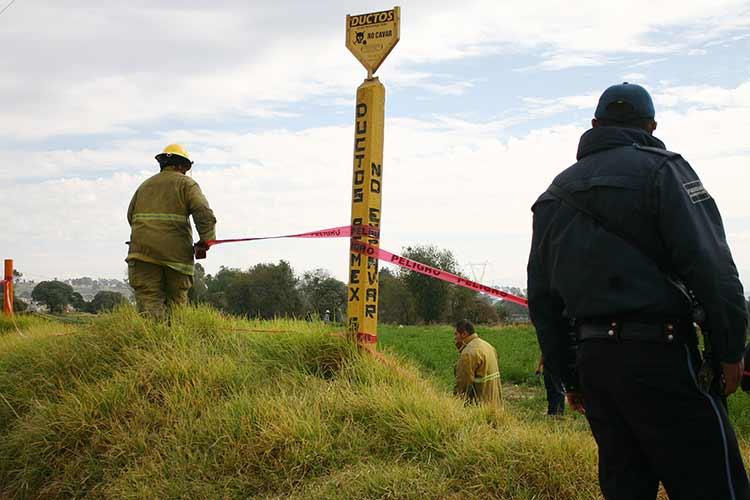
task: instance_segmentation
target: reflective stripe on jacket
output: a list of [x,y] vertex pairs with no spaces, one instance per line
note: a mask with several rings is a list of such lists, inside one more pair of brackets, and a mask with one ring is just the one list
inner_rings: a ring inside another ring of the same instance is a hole
[[493,405],[499,405],[501,400],[501,394],[500,377],[497,354],[493,346],[474,334],[467,338],[461,350],[455,371],[456,377],[456,384],[454,388],[454,394],[464,397],[467,401]]
[[197,182],[171,167],[167,168],[143,182],[134,194],[129,207],[127,217],[131,227],[130,248],[126,260],[139,260],[169,267],[184,274],[193,275],[194,262],[193,257],[193,235],[188,216],[192,216],[201,241],[215,239],[215,217]]

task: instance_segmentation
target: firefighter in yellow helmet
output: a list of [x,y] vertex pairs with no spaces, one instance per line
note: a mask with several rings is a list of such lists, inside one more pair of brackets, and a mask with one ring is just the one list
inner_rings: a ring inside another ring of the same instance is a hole
[[[157,319],[164,319],[170,306],[188,303],[188,290],[192,287],[194,268],[194,253],[204,253],[208,249],[205,242],[215,239],[215,217],[197,182],[185,174],[193,165],[186,150],[178,144],[170,144],[156,158],[162,171],[143,182],[133,196],[128,209],[127,216],[131,231],[127,260],[129,282],[134,290],[138,311]],[[189,217],[191,215],[199,235],[199,241],[194,246]]]
[[472,323],[467,320],[461,320],[456,323],[454,335],[455,344],[460,354],[455,369],[456,382],[454,389],[454,394],[463,398],[468,402],[486,405],[499,406],[501,402],[501,390],[498,360],[496,351],[492,345],[482,339],[475,333]]

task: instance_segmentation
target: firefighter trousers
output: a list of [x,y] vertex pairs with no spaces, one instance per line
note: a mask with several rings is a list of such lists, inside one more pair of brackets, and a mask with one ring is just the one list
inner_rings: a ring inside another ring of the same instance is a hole
[[188,292],[193,283],[193,277],[182,273],[165,266],[137,260],[129,260],[128,265],[128,271],[129,283],[134,290],[138,312],[158,320],[164,320],[170,308],[175,305],[188,304]]

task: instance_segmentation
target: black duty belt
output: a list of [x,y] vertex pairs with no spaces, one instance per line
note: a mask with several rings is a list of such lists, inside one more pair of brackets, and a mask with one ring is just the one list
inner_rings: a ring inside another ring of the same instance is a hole
[[576,325],[577,336],[579,340],[604,339],[616,341],[636,341],[649,342],[670,343],[687,332],[685,322],[648,322],[626,321],[622,322],[614,320],[610,322],[582,322]]

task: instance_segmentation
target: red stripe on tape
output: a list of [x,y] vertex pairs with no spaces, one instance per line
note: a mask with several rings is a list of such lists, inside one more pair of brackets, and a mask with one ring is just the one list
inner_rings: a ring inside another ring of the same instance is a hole
[[379,237],[379,228],[365,225],[357,225],[353,226],[343,226],[302,233],[262,237],[255,237],[231,239],[213,240],[206,241],[208,247],[219,244],[273,239],[292,238],[329,238],[366,236]]
[[[527,299],[456,275],[398,255],[379,248],[359,240],[352,239],[350,247],[352,252],[360,253],[438,279],[482,293],[493,296],[527,307],[529,303]],[[379,227],[363,225],[355,225],[353,226],[343,226],[303,233],[275,236],[242,238],[218,240],[212,240],[205,242],[209,247],[217,244],[287,238],[328,238],[369,236],[379,238],[380,234]]]
[[528,300],[498,289],[469,280],[448,272],[427,265],[392,253],[360,241],[351,241],[351,251],[353,252],[365,254],[419,273],[479,292],[494,296],[523,306],[528,307]]

